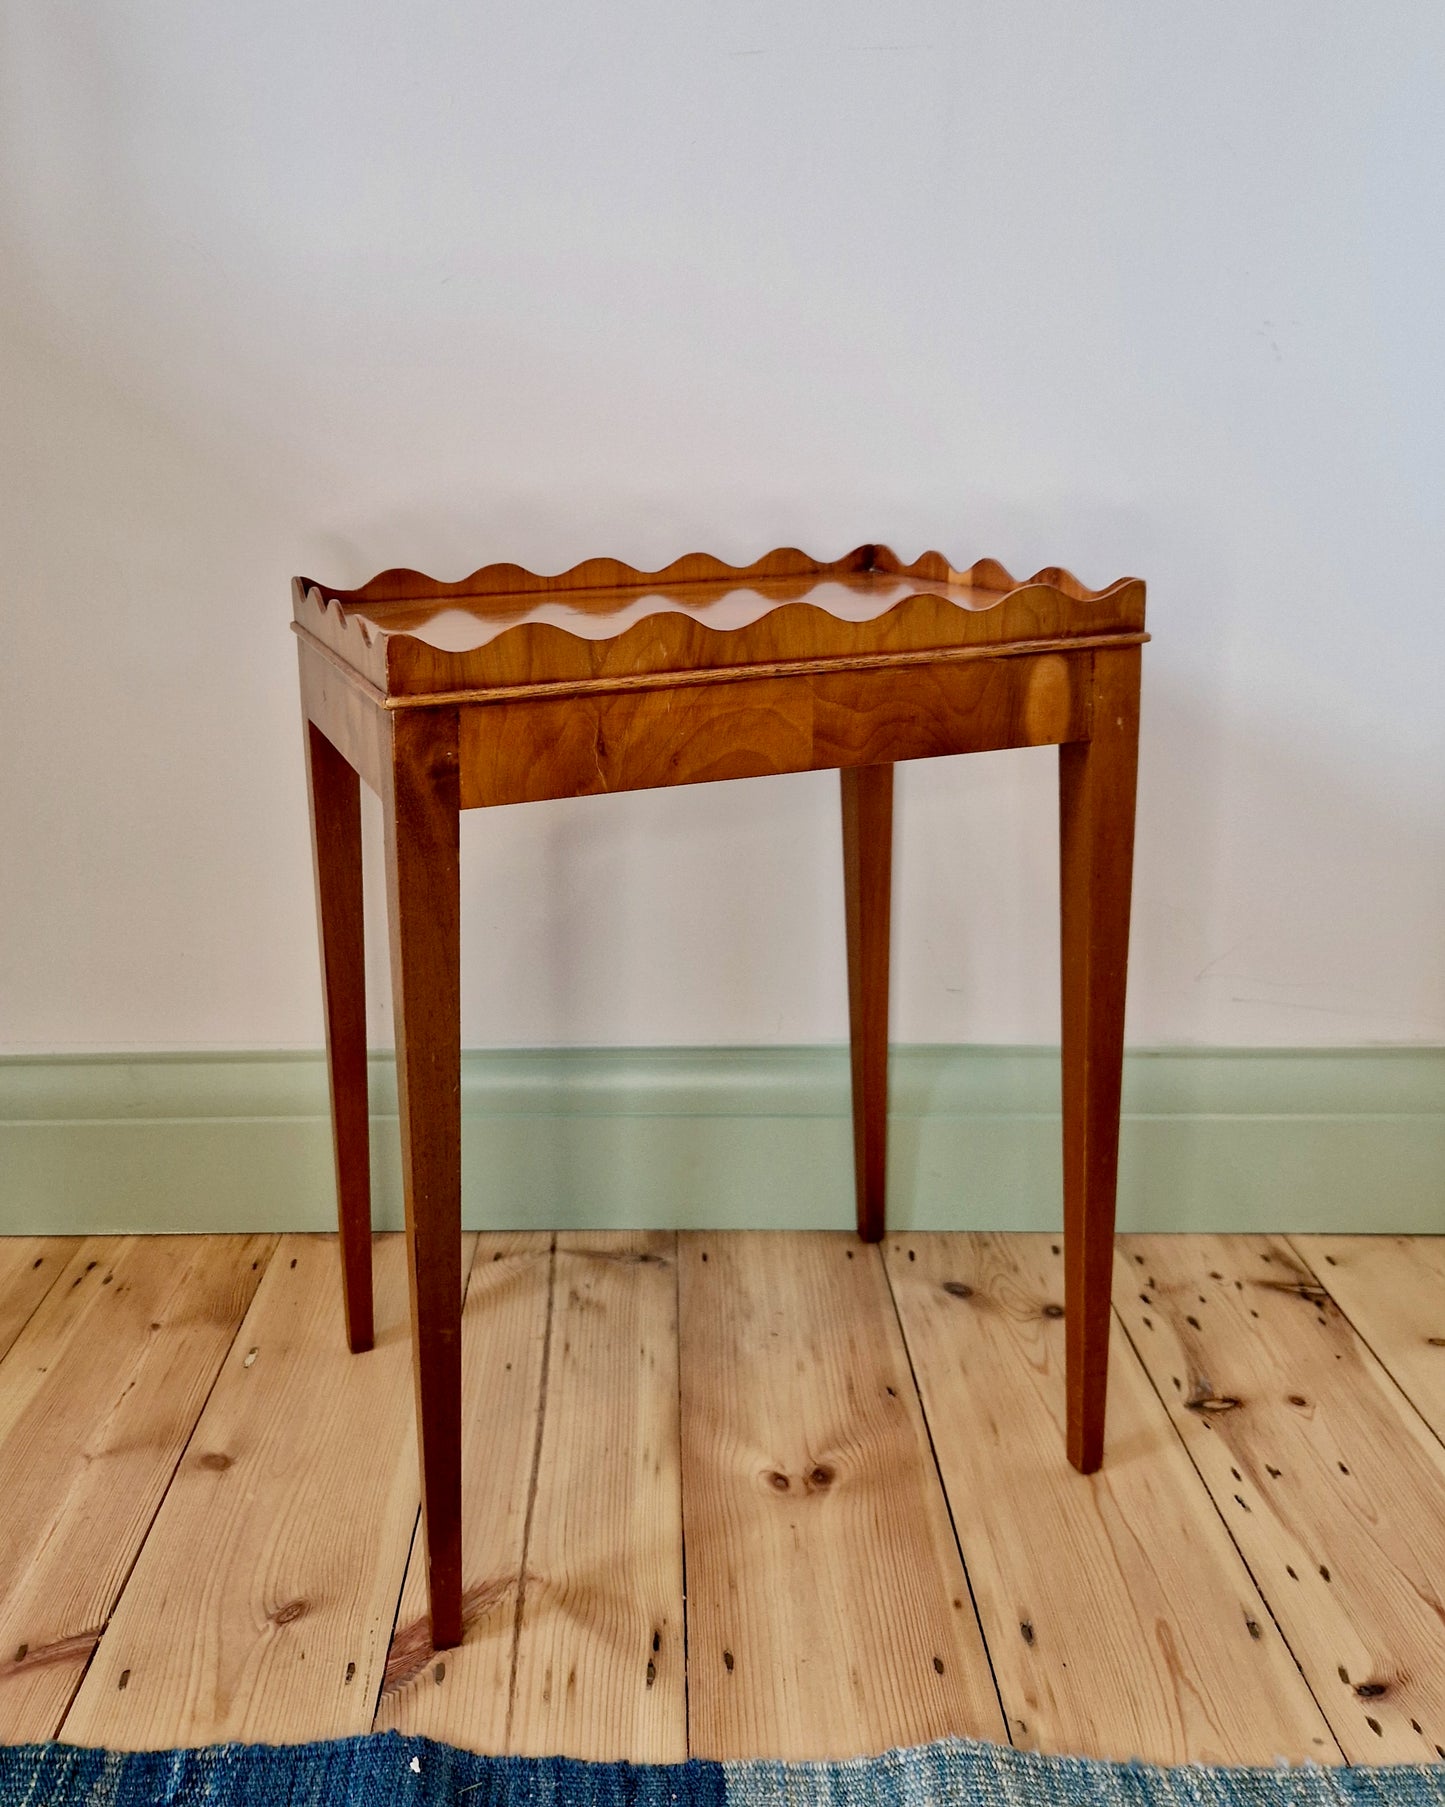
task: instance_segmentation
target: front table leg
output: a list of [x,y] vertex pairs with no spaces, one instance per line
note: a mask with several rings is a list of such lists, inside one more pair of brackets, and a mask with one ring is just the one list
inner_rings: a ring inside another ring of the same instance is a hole
[[392,712],[392,750],[383,796],[399,1106],[408,1246],[423,1532],[426,1550],[433,1646],[445,1649],[461,1641],[461,1360],[459,845],[457,711],[417,708]]
[[1077,1469],[1091,1474],[1102,1462],[1111,1308],[1111,1291],[1137,760],[1140,651],[1137,647],[1095,652],[1091,740],[1060,747],[1064,1218],[1068,1458]]

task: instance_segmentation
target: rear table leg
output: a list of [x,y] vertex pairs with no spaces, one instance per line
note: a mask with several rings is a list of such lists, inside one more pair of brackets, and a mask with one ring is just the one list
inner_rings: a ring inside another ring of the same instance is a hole
[[890,904],[893,818],[893,768],[892,764],[840,770],[849,997],[854,1156],[858,1235],[866,1242],[880,1242],[885,1232]]
[[309,719],[304,725],[320,943],[346,1329],[350,1349],[359,1352],[373,1347],[373,1308],[360,789],[357,772]]

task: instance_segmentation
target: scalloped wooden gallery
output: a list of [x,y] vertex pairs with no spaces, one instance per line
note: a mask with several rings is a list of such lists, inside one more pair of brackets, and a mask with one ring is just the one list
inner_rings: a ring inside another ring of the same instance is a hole
[[488,805],[825,768],[840,771],[858,1235],[876,1242],[884,1231],[893,765],[902,760],[1034,745],[1059,745],[1068,1459],[1089,1473],[1102,1459],[1145,586],[1131,578],[1094,592],[1058,568],[1019,583],[991,559],[959,571],[934,552],[906,564],[885,547],[867,544],[830,563],[783,548],[742,569],[696,554],[651,574],[602,558],[551,577],[493,564],[456,583],[391,569],[354,592],[296,579],[293,628],[298,637],[325,1000],[347,1331],[354,1351],[372,1345],[372,1311],[359,780],[377,792],[383,808],[424,1525],[434,1646],[462,1638],[461,1542],[459,812]]

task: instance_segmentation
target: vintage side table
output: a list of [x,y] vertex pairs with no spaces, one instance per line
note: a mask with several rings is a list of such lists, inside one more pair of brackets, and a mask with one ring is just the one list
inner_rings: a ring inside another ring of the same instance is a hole
[[1057,568],[1019,584],[991,559],[959,572],[936,552],[905,564],[884,546],[865,545],[830,563],[781,549],[740,570],[696,554],[653,574],[597,559],[552,578],[497,564],[453,584],[394,569],[349,592],[298,579],[293,587],[308,762],[348,1337],[354,1351],[373,1339],[359,776],[383,803],[423,1513],[434,1646],[461,1640],[459,812],[490,805],[825,768],[840,769],[858,1233],[871,1242],[883,1235],[893,764],[900,760],[1044,744],[1060,746],[1063,1085],[1068,1459],[1087,1473],[1102,1460],[1144,602],[1143,583],[1127,578],[1097,593]]

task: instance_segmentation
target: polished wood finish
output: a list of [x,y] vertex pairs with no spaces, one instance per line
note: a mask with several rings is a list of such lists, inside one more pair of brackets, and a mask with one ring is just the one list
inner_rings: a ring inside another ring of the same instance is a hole
[[1090,717],[1089,651],[1068,657],[1058,653],[744,678],[717,685],[682,685],[528,698],[512,702],[461,706],[462,804],[465,808],[813,770],[885,764],[908,759],[1073,741],[1088,736]]
[[852,1108],[857,1231],[864,1242],[880,1242],[885,1230],[890,918],[893,821],[893,767],[882,765],[840,771],[850,1030]]
[[1113,1250],[1138,735],[1139,649],[1135,647],[1094,653],[1090,739],[1060,747],[1063,1125],[1065,1308],[1068,1349],[1068,1456],[1077,1469],[1091,1474],[1102,1462],[1109,1346],[1109,1280]]
[[537,684],[628,683],[661,672],[688,677],[797,660],[877,659],[961,649],[991,652],[1026,643],[1143,632],[1144,588],[1135,578],[1092,592],[1067,573],[1053,568],[1020,583],[992,559],[960,572],[935,552],[904,565],[887,547],[862,546],[837,561],[819,561],[793,549],[781,549],[741,569],[695,554],[652,574],[609,560],[592,560],[556,577],[537,576],[512,565],[488,566],[455,585],[412,571],[385,572],[357,591],[342,591],[297,578],[292,592],[296,625],[382,695],[403,704]]
[[350,592],[295,580],[293,604],[306,717],[351,1338],[365,1341],[362,1257],[365,1105],[355,785],[335,764],[336,754],[380,794],[384,815],[425,1522],[435,1648],[458,1643],[463,1630],[460,1509],[458,811],[469,808],[816,769],[842,772],[859,1234],[874,1241],[885,1232],[888,938],[892,764],[902,760],[1038,745],[1061,747],[1070,1459],[1087,1470],[1101,1459],[1139,672],[1145,589],[1133,578],[1093,592],[1056,567],[1019,582],[991,559],[960,571],[935,552],[906,563],[884,546],[864,545],[831,562],[784,548],[740,569],[694,554],[656,573],[597,559],[552,577],[494,564],[453,583],[393,570]]
[[357,774],[314,722],[304,723],[322,977],[347,1341],[353,1353],[369,1350],[373,1342],[372,1258],[360,783]]
[[399,1105],[421,1478],[422,1532],[428,1556],[433,1641],[439,1650],[462,1641],[461,1497],[460,927],[457,723],[455,711],[443,709],[392,717],[392,760],[383,775],[383,803]]
[[[430,1650],[414,1464],[402,1434],[411,1414],[404,1248],[399,1237],[377,1238],[377,1349],[354,1359],[343,1348],[335,1237],[289,1237],[274,1251],[247,1321],[215,1317],[239,1270],[220,1238],[92,1238],[62,1270],[0,1368],[7,1515],[0,1527],[0,1739],[205,1744],[240,1735],[268,1742],[393,1726],[495,1753],[533,1724],[511,1664],[522,1579],[558,1652],[619,1632],[584,1691],[555,1668],[548,1746],[570,1757],[647,1756],[655,1724],[626,1707],[626,1691],[647,1689],[627,1590],[669,1546],[591,1522],[558,1541],[568,1513],[586,1509],[597,1447],[659,1432],[655,1456],[685,1489],[687,1707],[691,1748],[747,1757],[889,1749],[918,1736],[928,1690],[957,1680],[911,1663],[917,1630],[978,1611],[1003,1714],[1015,1742],[1049,1752],[1179,1763],[1339,1762],[1339,1740],[1363,1760],[1434,1758],[1445,1739],[1445,1650],[1436,1615],[1445,1558],[1440,1449],[1416,1414],[1435,1412],[1432,1337],[1445,1319],[1443,1241],[1411,1237],[1376,1271],[1377,1238],[1120,1237],[1109,1463],[1087,1478],[1062,1462],[1062,1240],[1060,1236],[891,1235],[880,1254],[846,1237],[719,1235],[696,1239],[675,1336],[657,1303],[666,1271],[635,1259],[606,1266],[604,1312],[574,1303],[575,1263],[552,1260],[550,1235],[479,1237],[463,1319],[468,1503],[465,1643],[451,1652]],[[542,1371],[582,1317],[601,1360],[570,1363],[562,1398]],[[680,1350],[685,1374],[680,1426],[662,1418],[661,1379]],[[614,1345],[645,1324],[650,1358],[625,1386]],[[25,1265],[0,1261],[0,1319],[25,1306]],[[617,1493],[618,1458],[595,1520],[633,1510]],[[822,1461],[836,1476],[802,1494],[791,1481]],[[969,1586],[950,1538],[916,1534],[952,1518]],[[949,1729],[1000,1727],[961,1708]],[[1391,1289],[1411,1275],[1399,1324]],[[85,1712],[65,1713],[84,1673]]]
[[338,665],[321,646],[304,634],[297,634],[303,712],[308,724],[315,725],[379,797],[384,789],[384,773],[391,757],[391,715],[379,705],[381,699],[361,686],[355,674]]

